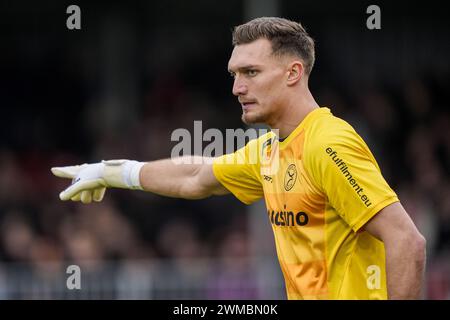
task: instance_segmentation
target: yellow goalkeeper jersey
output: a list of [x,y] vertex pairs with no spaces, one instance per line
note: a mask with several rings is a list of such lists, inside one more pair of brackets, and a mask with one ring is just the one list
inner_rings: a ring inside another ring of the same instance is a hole
[[213,169],[216,178],[243,203],[249,204],[263,197],[266,203],[268,219],[272,225],[278,257],[284,279],[288,299],[387,299],[384,244],[360,228],[383,208],[400,200],[386,182],[374,157],[364,141],[347,122],[332,115],[328,108],[317,108],[308,114],[295,130],[284,141],[279,141],[274,133],[270,132],[250,142],[236,152],[218,157],[214,160]]

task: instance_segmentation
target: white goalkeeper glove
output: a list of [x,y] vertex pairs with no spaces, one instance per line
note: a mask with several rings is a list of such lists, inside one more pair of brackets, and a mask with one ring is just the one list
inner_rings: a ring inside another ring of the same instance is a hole
[[78,165],[74,166],[56,167],[51,168],[52,173],[57,177],[73,179],[70,186],[61,192],[59,196],[61,200],[66,201],[70,199],[74,201],[81,201],[84,203],[91,203],[93,200],[98,202],[102,200],[104,196],[107,187],[112,187],[139,190],[143,190],[140,183],[139,174],[141,167],[146,163],[130,160],[110,160],[99,163]]

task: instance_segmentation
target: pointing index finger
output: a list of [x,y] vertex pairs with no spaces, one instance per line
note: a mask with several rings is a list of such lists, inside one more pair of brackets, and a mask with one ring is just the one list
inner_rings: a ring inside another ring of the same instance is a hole
[[52,173],[56,176],[59,177],[64,178],[68,178],[72,179],[77,175],[80,170],[82,166],[78,165],[74,166],[56,167],[51,168]]

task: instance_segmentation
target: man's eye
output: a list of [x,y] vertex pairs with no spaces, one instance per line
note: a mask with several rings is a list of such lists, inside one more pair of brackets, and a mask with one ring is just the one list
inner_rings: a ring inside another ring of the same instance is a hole
[[257,71],[255,70],[248,70],[247,73],[248,76],[252,77],[257,75]]

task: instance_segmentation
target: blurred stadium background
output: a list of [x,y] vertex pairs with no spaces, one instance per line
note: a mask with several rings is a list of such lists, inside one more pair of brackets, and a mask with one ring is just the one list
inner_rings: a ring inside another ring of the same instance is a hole
[[[171,132],[177,128],[193,129],[193,120],[203,120],[203,128],[242,128],[240,107],[231,93],[232,81],[226,69],[231,49],[231,27],[256,16],[277,15],[301,21],[316,41],[317,61],[310,80],[310,87],[318,102],[351,123],[366,140],[378,160],[386,179],[398,193],[405,207],[427,239],[426,299],[450,299],[450,113],[449,22],[442,2],[432,0],[417,6],[405,1],[392,3],[359,1],[302,1],[280,0],[176,1],[9,1],[1,0],[0,7],[0,299],[285,299],[284,286],[276,258],[271,231],[262,202],[247,208],[231,196],[195,201],[169,199],[141,192],[109,190],[104,202],[87,206],[59,201],[58,194],[67,184],[51,175],[49,167],[118,158],[152,160],[168,157],[175,142],[170,141]],[[66,8],[71,4],[80,5],[82,30],[70,31],[66,28]],[[81,290],[66,289],[66,267],[72,264],[82,267]],[[381,7],[381,30],[370,31],[366,27],[366,9],[372,3]]]

